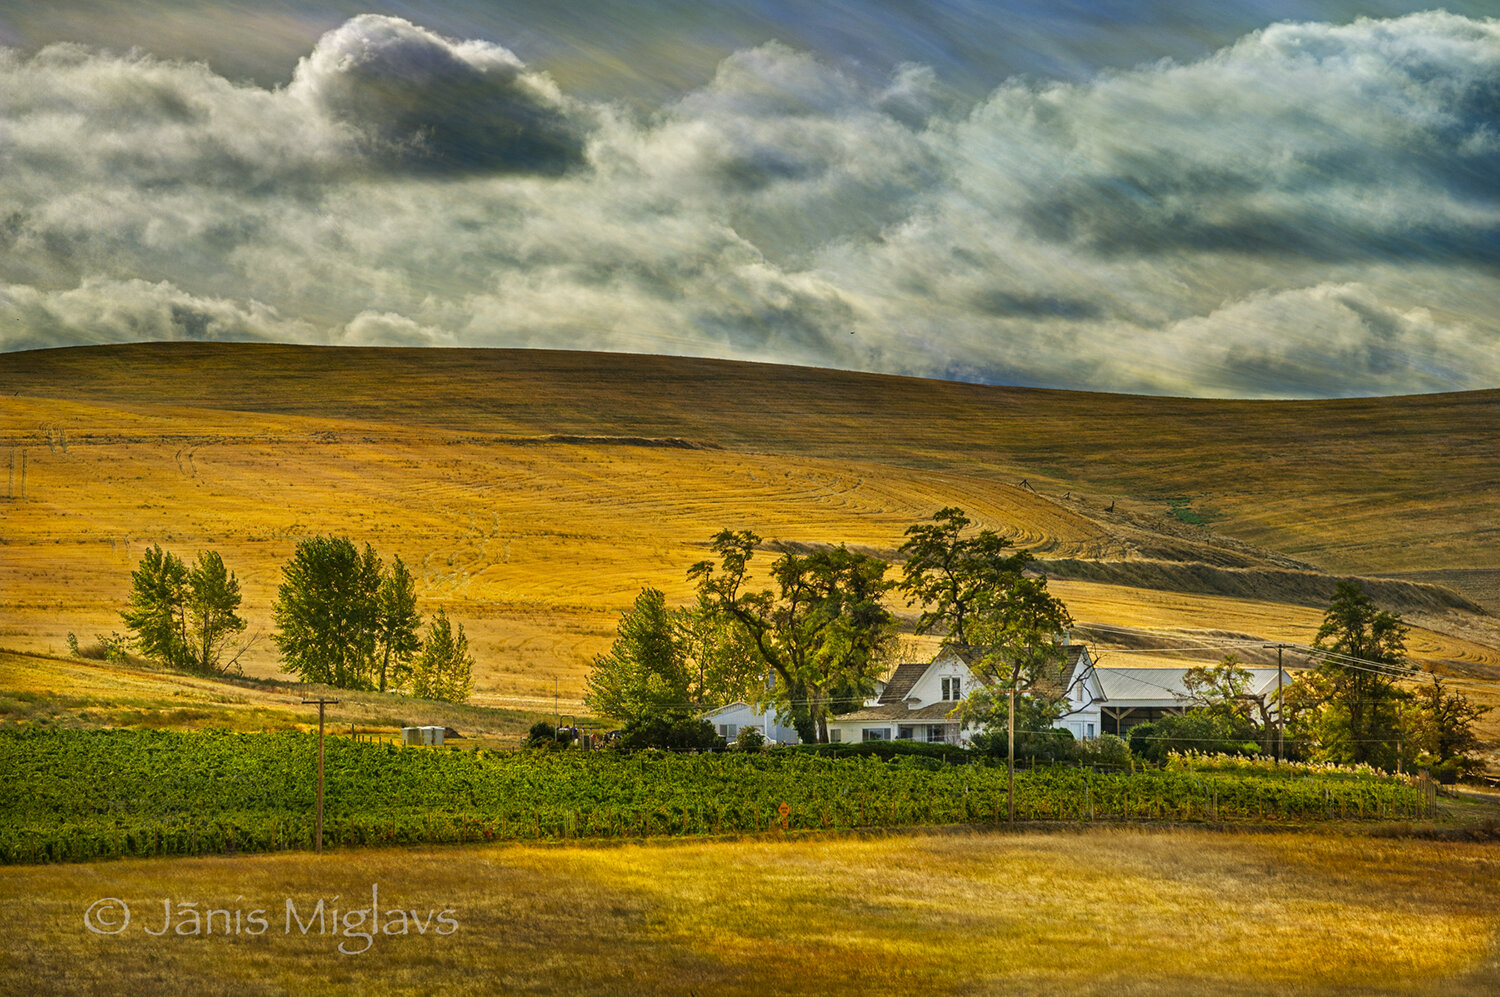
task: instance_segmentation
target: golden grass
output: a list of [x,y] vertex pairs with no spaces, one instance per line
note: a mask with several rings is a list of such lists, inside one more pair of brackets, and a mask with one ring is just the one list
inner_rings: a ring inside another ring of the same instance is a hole
[[0,650],[0,725],[50,725],[62,727],[126,727],[181,730],[225,729],[245,732],[317,729],[318,708],[302,703],[304,695],[329,694],[340,701],[325,708],[326,729],[334,736],[353,731],[397,740],[401,726],[433,724],[455,728],[463,737],[453,743],[463,747],[515,747],[542,710],[524,712],[419,700],[393,694],[363,693],[278,683],[230,681],[150,669],[133,664],[38,656]]
[[[760,840],[603,848],[475,847],[158,861],[134,860],[80,866],[0,869],[0,977],[31,993],[455,993],[855,994],[890,988],[935,993],[1053,994],[1436,994],[1493,992],[1500,984],[1500,916],[1491,899],[1500,881],[1500,854],[1492,846],[1292,833],[1230,835],[1205,832],[1092,829],[1076,833],[907,835],[872,839]],[[285,936],[280,912],[288,896],[304,911],[320,898],[366,899],[377,882],[384,907],[453,908],[461,929],[451,937],[382,937],[363,955],[339,956],[336,938]],[[119,937],[94,936],[82,926],[83,911],[99,897],[120,897],[154,928],[164,899],[198,901],[201,907],[277,908],[264,937],[149,937],[133,926]]]
[[[250,676],[279,677],[270,616],[281,567],[301,537],[327,532],[369,541],[414,567],[423,608],[444,607],[465,626],[478,661],[476,702],[544,713],[577,711],[588,663],[611,642],[618,615],[644,584],[662,588],[675,603],[691,598],[685,573],[720,527],[753,528],[769,539],[846,543],[890,554],[909,525],[950,504],[1048,556],[1095,558],[1144,554],[1228,563],[1275,556],[1164,518],[1166,496],[1181,495],[1225,517],[1214,526],[1343,568],[1440,570],[1500,567],[1490,535],[1500,520],[1500,499],[1483,479],[1500,460],[1496,401],[1490,394],[1308,404],[1206,402],[1007,389],[710,361],[508,351],[324,351],[282,347],[148,346],[7,355],[0,388],[1,440],[27,459],[26,501],[6,501],[0,533],[0,647],[63,655],[69,631],[84,643],[118,630],[132,569],[152,542],[185,555],[216,548],[242,582],[253,645],[241,661]],[[1057,580],[1054,585],[1079,621],[1252,634],[1270,640],[1309,641],[1319,621],[1316,609],[1270,602]],[[1414,656],[1460,675],[1466,692],[1493,702],[1500,628],[1473,619],[1424,619],[1409,641]],[[703,449],[554,440],[553,434],[687,438]]]
[[51,398],[302,415],[513,436],[560,434],[678,437],[737,451],[861,461],[1014,484],[1023,477],[1054,498],[1071,491],[1096,510],[1118,498],[1122,508],[1164,513],[1167,496],[1182,496],[1220,516],[1215,524],[1235,535],[1345,572],[1500,568],[1500,497],[1491,486],[1500,454],[1500,396],[1496,392],[1303,402],[1226,402],[992,387],[804,368],[679,358],[519,350],[394,350],[211,344],[157,344],[12,353],[0,373],[0,392]]
[[[0,553],[0,587],[7,601],[0,642],[19,649],[61,653],[70,630],[84,642],[122,628],[117,614],[128,595],[130,571],[153,542],[190,557],[199,549],[218,549],[242,582],[250,631],[261,639],[242,661],[250,675],[278,675],[269,617],[281,566],[302,536],[332,532],[369,540],[387,556],[399,554],[415,569],[426,608],[442,605],[465,624],[480,663],[477,700],[542,710],[551,707],[555,679],[566,709],[575,710],[587,664],[612,638],[616,617],[643,584],[657,585],[676,602],[690,598],[685,568],[705,555],[704,541],[721,526],[754,527],[768,537],[853,544],[890,552],[905,528],[943,504],[959,502],[976,517],[1043,551],[1086,556],[1110,553],[1114,541],[1099,523],[1064,505],[1000,481],[856,461],[618,445],[522,445],[479,435],[306,418],[12,398],[0,400],[0,433],[38,425],[68,425],[67,445],[29,449],[27,501],[8,504]],[[1316,627],[1317,612],[1305,608],[1076,582],[1055,583],[1079,620],[1227,630],[1306,641]],[[1422,632],[1412,646],[1420,656],[1497,663],[1493,648]]]

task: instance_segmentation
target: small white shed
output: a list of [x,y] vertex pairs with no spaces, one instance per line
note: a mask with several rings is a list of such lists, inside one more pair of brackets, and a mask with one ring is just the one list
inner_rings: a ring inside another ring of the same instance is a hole
[[757,709],[754,705],[743,702],[735,702],[702,715],[703,719],[713,725],[716,732],[732,742],[744,727],[758,727],[765,737],[778,744],[800,744],[800,738],[795,728],[784,723],[772,708]]
[[443,746],[446,728],[442,726],[422,726],[418,727],[402,727],[402,745],[429,746]]

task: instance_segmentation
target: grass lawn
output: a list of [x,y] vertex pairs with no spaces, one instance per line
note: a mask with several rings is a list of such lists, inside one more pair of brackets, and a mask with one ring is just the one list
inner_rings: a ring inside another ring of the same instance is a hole
[[[1094,828],[1050,833],[967,832],[584,847],[492,846],[371,850],[0,869],[0,989],[15,993],[148,994],[445,993],[863,994],[878,990],[946,994],[1472,994],[1500,992],[1499,850],[1492,844],[1378,838],[1331,832],[1224,833],[1205,830]],[[364,938],[284,930],[287,898],[305,921],[321,897],[329,910],[368,903],[375,883],[383,910],[450,911],[456,932],[376,936],[362,954],[340,955],[337,947],[364,948]],[[267,932],[224,936],[221,916],[212,935],[152,937],[163,923],[163,900],[229,910],[267,910]],[[84,910],[104,897],[121,898],[133,908],[133,922],[117,936],[85,929]]]

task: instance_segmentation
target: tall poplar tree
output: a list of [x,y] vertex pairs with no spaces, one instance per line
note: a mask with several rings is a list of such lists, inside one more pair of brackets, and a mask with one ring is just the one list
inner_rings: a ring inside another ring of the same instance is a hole
[[368,689],[374,686],[374,657],[377,643],[382,575],[380,559],[368,542],[361,553],[349,539],[319,536],[300,541],[291,559],[283,567],[283,578],[272,615],[278,629],[272,638],[283,655],[283,668],[304,680],[349,689]]
[[241,598],[237,579],[226,568],[218,552],[201,552],[191,570],[176,555],[153,544],[132,574],[131,607],[120,615],[133,636],[133,643],[145,657],[170,667],[209,674],[219,671],[223,653],[234,635],[245,629],[246,623],[238,614]]
[[400,557],[395,556],[389,572],[383,576],[377,599],[376,622],[376,639],[380,655],[378,689],[383,692],[387,691],[388,674],[394,664],[394,674],[390,676],[399,685],[407,675],[412,657],[423,647],[417,633],[422,621],[416,607],[415,581]]

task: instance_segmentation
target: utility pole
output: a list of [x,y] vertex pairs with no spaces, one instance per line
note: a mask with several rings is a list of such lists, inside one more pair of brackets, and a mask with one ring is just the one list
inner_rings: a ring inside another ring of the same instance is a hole
[[1278,652],[1277,679],[1277,741],[1276,762],[1279,766],[1284,759],[1284,713],[1282,697],[1282,662],[1283,650],[1292,646],[1284,643],[1262,645],[1268,649],[1274,647]]
[[1015,689],[1013,682],[1008,692],[1009,705],[1008,714],[1008,819],[1013,824],[1015,819],[1014,794],[1014,721]]
[[322,854],[324,799],[324,729],[326,705],[339,703],[339,699],[326,699],[321,697],[315,700],[302,699],[303,704],[316,704],[319,708],[319,725],[317,767],[315,853]]

